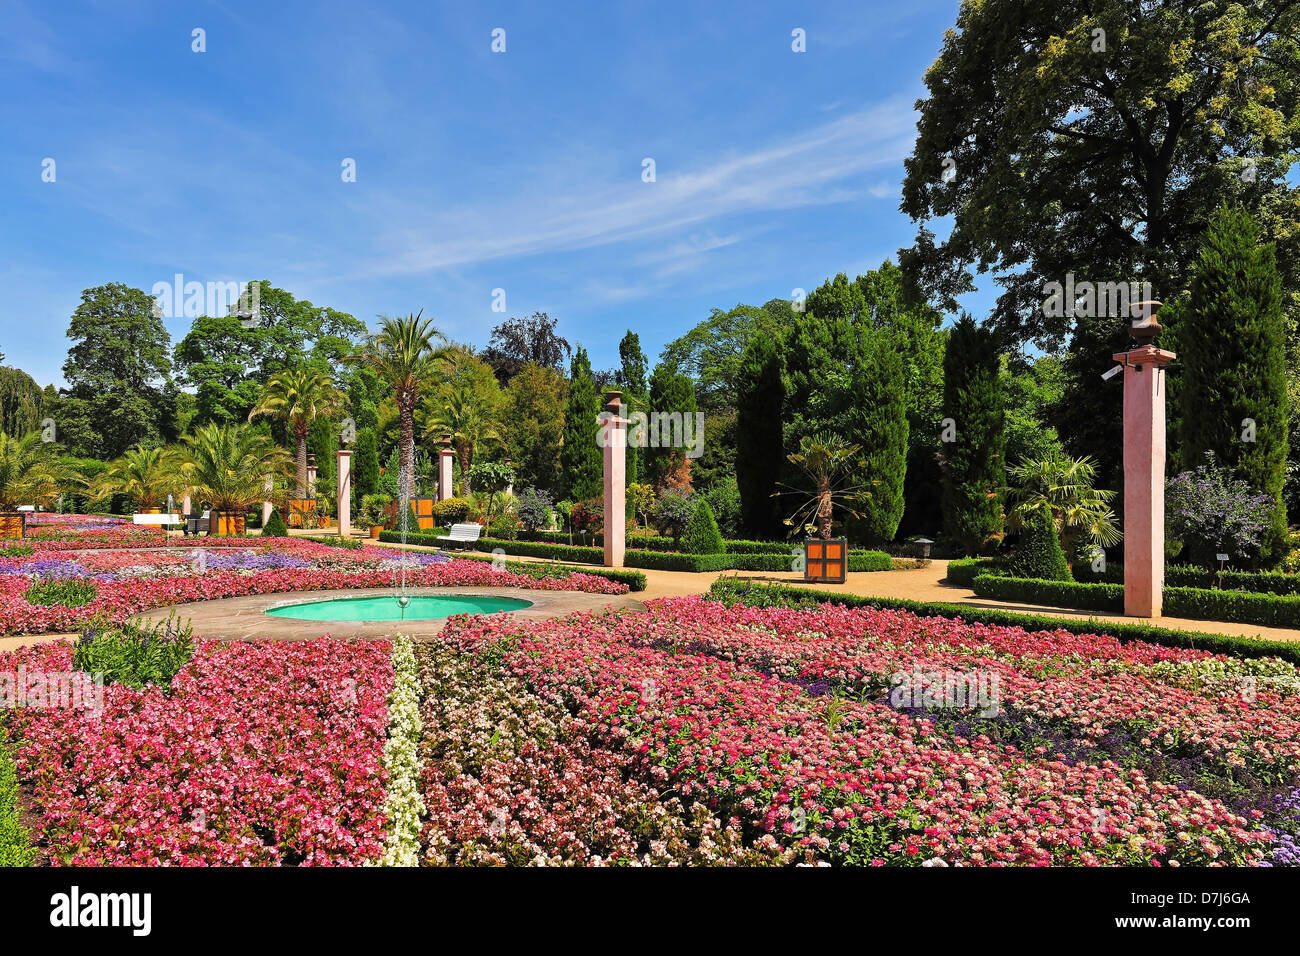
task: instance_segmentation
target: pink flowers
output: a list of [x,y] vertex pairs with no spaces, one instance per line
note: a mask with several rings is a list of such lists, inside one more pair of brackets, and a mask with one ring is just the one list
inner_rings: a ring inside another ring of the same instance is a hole
[[[324,638],[313,642],[200,643],[193,662],[177,675],[170,691],[108,686],[103,715],[67,709],[18,709],[11,716],[19,775],[34,784],[36,807],[46,822],[33,839],[44,842],[55,864],[123,865],[146,864],[357,864],[377,857],[382,848],[384,777],[380,762],[386,727],[386,696],[393,682],[387,642],[354,643]],[[71,645],[57,643],[0,658],[0,669],[10,670],[21,660],[29,667],[64,671],[71,666]]]

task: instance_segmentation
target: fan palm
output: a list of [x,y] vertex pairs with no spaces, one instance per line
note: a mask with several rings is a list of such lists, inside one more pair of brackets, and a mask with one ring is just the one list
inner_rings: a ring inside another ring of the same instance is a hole
[[85,482],[77,472],[63,464],[52,452],[52,446],[42,440],[41,432],[33,431],[21,437],[12,437],[0,431],[0,511],[13,511],[20,505],[27,504],[40,506],[51,504],[66,487]]
[[186,441],[188,456],[183,466],[185,477],[200,498],[206,500],[215,511],[243,511],[249,504],[265,497],[267,479],[285,476],[291,472],[289,455],[266,435],[246,425],[219,425],[214,423],[198,428]]
[[361,355],[361,360],[393,388],[399,416],[399,487],[403,499],[414,496],[414,452],[415,428],[414,413],[422,391],[438,371],[437,363],[445,351],[446,336],[432,324],[432,318],[424,319],[421,312],[401,318],[383,317],[380,330],[371,337]]
[[784,520],[794,531],[800,529],[815,530],[824,540],[831,537],[835,507],[853,517],[859,517],[854,505],[871,496],[864,486],[852,482],[851,475],[863,467],[859,445],[846,443],[836,435],[805,436],[801,441],[799,452],[787,455],[788,460],[803,471],[812,485],[812,491],[787,485],[781,486],[804,497],[792,517]]
[[1022,462],[1007,469],[1015,486],[1007,489],[1008,512],[1008,528],[1014,531],[1024,527],[1035,514],[1051,519],[1067,556],[1073,559],[1079,542],[1085,538],[1094,545],[1110,546],[1118,543],[1122,537],[1116,516],[1110,505],[1115,495],[1113,491],[1092,488],[1096,472],[1096,464],[1090,457],[1073,458],[1059,454]]
[[334,387],[331,375],[316,369],[302,368],[282,371],[271,377],[264,387],[258,402],[250,412],[248,421],[260,416],[274,417],[285,421],[296,441],[296,493],[299,498],[305,497],[307,492],[307,440],[313,421],[318,417],[330,415],[342,406],[344,396]]
[[136,501],[140,510],[144,511],[161,506],[168,495],[182,492],[186,485],[181,458],[175,449],[147,448],[138,445],[109,464],[108,468],[94,480],[91,500],[99,501],[117,494],[127,495]]

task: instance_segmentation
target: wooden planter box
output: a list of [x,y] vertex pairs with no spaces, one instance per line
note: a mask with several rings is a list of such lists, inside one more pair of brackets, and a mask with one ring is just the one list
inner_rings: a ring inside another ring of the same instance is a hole
[[240,536],[246,533],[246,516],[244,512],[223,511],[212,511],[210,515],[211,529],[208,534],[216,536]]
[[[409,501],[415,512],[419,530],[430,530],[435,528],[433,513],[433,507],[438,499],[431,497],[412,497]],[[385,510],[386,514],[390,517],[394,530],[401,530],[399,508],[401,504],[400,500],[395,500]],[[408,529],[414,531],[418,529]]]
[[0,539],[21,538],[25,536],[25,512],[1,512],[0,517]]
[[306,526],[305,521],[306,515],[316,513],[317,500],[313,498],[289,498],[288,502],[287,527],[294,528],[302,528]]
[[848,567],[848,544],[846,538],[834,538],[830,539],[807,539],[804,543],[805,571],[804,581],[822,583],[845,583]]

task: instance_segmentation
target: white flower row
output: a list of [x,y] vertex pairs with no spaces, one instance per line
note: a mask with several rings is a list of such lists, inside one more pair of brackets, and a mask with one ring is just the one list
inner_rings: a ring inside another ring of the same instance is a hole
[[390,777],[384,805],[388,826],[384,852],[377,864],[386,866],[417,866],[421,821],[426,813],[419,784],[420,770],[419,744],[423,729],[420,713],[419,674],[412,641],[408,636],[396,636],[392,642],[392,659],[394,671],[394,686],[389,698],[388,737],[381,760]]

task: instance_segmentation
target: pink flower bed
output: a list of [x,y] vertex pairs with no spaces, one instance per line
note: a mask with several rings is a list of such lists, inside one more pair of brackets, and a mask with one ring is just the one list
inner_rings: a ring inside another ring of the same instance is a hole
[[[45,822],[32,836],[56,865],[355,864],[378,858],[384,837],[382,751],[393,675],[387,642],[349,642],[325,638],[311,642],[199,643],[194,659],[173,680],[171,689],[107,686],[102,714],[68,708],[20,708],[10,713],[19,776],[33,784],[35,807]],[[0,671],[65,671],[71,668],[72,646],[59,642],[0,656]]]
[[[732,651],[740,626],[775,628],[794,645],[833,612],[747,612],[693,599],[655,602],[648,614],[581,615],[565,621],[528,622],[476,619],[453,623],[440,638],[465,652],[488,655],[541,699],[557,701],[588,726],[596,746],[631,756],[636,777],[687,802],[704,801],[719,817],[739,819],[754,836],[769,834],[788,846],[833,862],[867,865],[915,864],[928,859],[975,864],[1189,865],[1261,863],[1273,843],[1253,814],[1241,814],[1195,790],[1149,780],[1141,770],[1104,760],[1068,762],[1051,753],[1025,752],[974,730],[940,734],[933,723],[871,700],[812,692],[800,683],[763,673],[769,662]],[[838,622],[868,647],[879,639],[905,641],[909,629],[921,644],[943,637],[915,616],[897,614],[872,622],[868,616]],[[1029,644],[1023,632],[953,626],[959,645],[980,646],[986,641]],[[1134,648],[1135,660],[1166,658],[1165,652]],[[716,645],[718,653],[700,653],[695,644]],[[1116,647],[1102,653],[1122,657],[1129,650]],[[1062,646],[1058,635],[1047,638],[1046,647]]]

